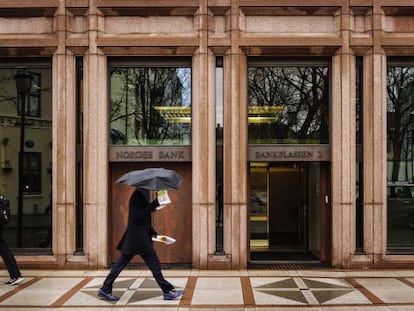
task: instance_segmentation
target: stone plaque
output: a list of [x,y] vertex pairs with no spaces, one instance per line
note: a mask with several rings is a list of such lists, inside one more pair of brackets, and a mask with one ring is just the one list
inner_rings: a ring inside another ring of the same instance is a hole
[[109,161],[112,162],[181,162],[187,162],[191,161],[191,146],[159,146],[155,147],[151,146],[145,146],[141,147],[135,146],[109,146]]
[[268,145],[264,146],[259,145],[255,146],[248,146],[248,160],[251,161],[265,162],[280,161],[330,161],[330,149],[329,145],[282,145],[270,146]]

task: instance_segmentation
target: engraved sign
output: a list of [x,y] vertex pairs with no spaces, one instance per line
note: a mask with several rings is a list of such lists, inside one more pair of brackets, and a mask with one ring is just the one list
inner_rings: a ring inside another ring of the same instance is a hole
[[265,146],[258,145],[254,146],[249,146],[248,157],[248,161],[330,161],[330,149],[328,145],[283,145],[271,146],[267,145]]
[[141,147],[133,146],[109,146],[109,162],[154,162],[152,161],[160,162],[186,162],[191,161],[191,146],[159,146],[155,147],[151,146],[145,146]]
[[[275,146],[263,145],[248,146],[248,161],[255,161],[267,162],[278,161],[330,161],[330,147],[327,145],[277,145]],[[157,146],[159,147],[147,146],[140,147],[134,146],[109,146],[109,162],[188,162],[192,160],[191,153],[191,146]]]

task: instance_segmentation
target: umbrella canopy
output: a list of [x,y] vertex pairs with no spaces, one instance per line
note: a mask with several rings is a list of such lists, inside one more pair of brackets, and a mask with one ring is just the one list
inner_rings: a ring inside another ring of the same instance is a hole
[[182,182],[182,178],[176,171],[162,168],[146,168],[148,169],[130,171],[119,178],[116,182],[145,189],[158,191],[159,190],[177,190]]

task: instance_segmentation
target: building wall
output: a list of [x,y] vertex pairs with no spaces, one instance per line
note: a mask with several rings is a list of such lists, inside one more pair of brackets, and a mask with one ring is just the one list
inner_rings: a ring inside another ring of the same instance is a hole
[[[386,92],[385,81],[386,55],[414,55],[414,5],[412,0],[293,0],[289,1],[275,0],[187,0],[165,1],[127,0],[17,0],[0,2],[0,57],[30,57],[49,56],[53,58],[53,161],[54,225],[53,256],[17,256],[23,266],[100,268],[108,266],[108,191],[109,187],[108,164],[108,135],[107,56],[193,56],[192,146],[192,185],[193,267],[202,269],[225,268],[246,268],[248,259],[247,214],[248,201],[246,165],[247,161],[247,98],[246,73],[248,56],[332,56],[331,147],[332,265],[336,267],[392,267],[414,265],[414,255],[386,255]],[[215,182],[215,76],[215,56],[224,56],[225,88],[225,133],[224,160],[226,164],[224,184],[224,256],[214,256]],[[355,248],[355,55],[364,55],[364,233],[365,255],[355,255]],[[84,218],[84,256],[75,256],[75,141],[75,56],[84,56]]]

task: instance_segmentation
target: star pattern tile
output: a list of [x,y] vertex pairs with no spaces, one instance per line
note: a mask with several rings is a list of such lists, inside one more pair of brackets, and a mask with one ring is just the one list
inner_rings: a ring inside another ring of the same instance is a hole
[[330,288],[339,288],[346,289],[350,287],[348,286],[340,285],[329,283],[331,282],[322,281],[311,279],[303,279],[303,281],[306,285],[307,287],[312,289],[319,288],[325,288],[323,289]]
[[135,279],[126,279],[128,280],[123,280],[114,282],[114,286],[112,287],[117,288],[130,288],[135,281]]
[[134,303],[139,302],[150,299],[158,297],[160,297],[162,293],[161,294],[160,290],[147,290],[143,291],[135,291],[128,301],[128,303]]
[[[296,281],[295,278],[275,279],[268,278],[268,282],[263,282],[263,279],[259,279],[251,278],[252,286],[255,297],[256,303],[261,304],[290,305],[294,303],[299,304],[313,304],[317,303],[326,305],[340,300],[342,304],[370,304],[371,302],[362,295],[359,291],[343,280],[330,278],[329,279],[315,278],[302,278]],[[275,297],[274,299],[266,298],[261,294]]]
[[265,284],[257,287],[258,288],[297,288],[297,286],[293,279],[289,278],[291,279],[287,279],[270,283]]
[[159,288],[159,287],[155,280],[153,279],[144,279],[144,280],[139,286],[139,288]]
[[352,292],[354,292],[354,290],[315,290],[311,292],[313,293],[313,294],[319,303],[321,304],[325,303],[329,301],[348,294]]
[[[112,294],[122,299],[122,296],[127,292],[133,291],[133,293],[129,299],[127,294],[125,298],[128,299],[128,303],[140,302],[162,296],[162,292],[159,287],[155,280],[151,278],[144,278],[139,284],[137,289],[135,284],[137,280],[136,278],[131,278],[127,279],[121,279],[114,282],[113,286],[113,290]],[[92,284],[94,285],[84,287],[81,292],[96,298],[96,294],[98,290],[103,284]],[[103,301],[110,304],[114,304],[117,302]]]
[[259,290],[259,292],[269,295],[277,296],[277,297],[292,301],[302,303],[300,304],[305,304],[308,302],[307,301],[305,297],[302,293],[302,292],[298,290],[294,291],[288,290]]

